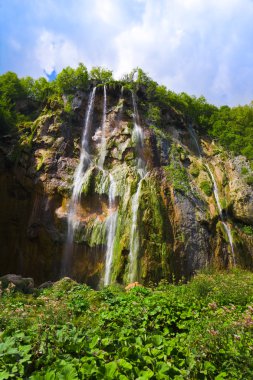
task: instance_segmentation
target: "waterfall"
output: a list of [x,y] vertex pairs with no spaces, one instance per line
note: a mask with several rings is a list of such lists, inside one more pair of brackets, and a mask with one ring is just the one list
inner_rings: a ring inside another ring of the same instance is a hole
[[114,210],[115,206],[116,184],[112,175],[110,173],[109,175],[110,180],[109,195],[109,206],[110,214],[106,221],[107,241],[106,259],[105,266],[105,270],[104,285],[109,285],[111,281],[111,274],[112,266],[113,254],[115,235],[117,224],[117,218],[118,214],[117,210]]
[[[234,249],[232,236],[230,227],[226,221],[224,220],[224,216],[222,210],[221,204],[220,202],[218,188],[217,183],[211,170],[208,164],[206,163],[205,165],[208,171],[212,181],[213,187],[213,191],[220,218],[221,221],[224,228],[226,232],[231,249],[233,264],[235,267],[236,263]],[[200,147],[197,140],[196,134],[194,130],[190,124],[189,127],[189,131],[195,143],[200,157],[202,158],[202,155]]]
[[214,196],[215,198],[219,213],[221,219],[223,220],[223,214],[221,205],[218,192],[218,187],[216,181],[210,168],[208,164],[206,164],[206,167],[209,173],[212,180]]
[[[100,157],[98,161],[98,167],[102,170],[103,174],[102,181],[105,183],[102,187],[105,192],[106,182],[109,174],[109,208],[109,215],[106,221],[106,243],[105,266],[104,285],[109,285],[111,282],[111,276],[113,260],[114,244],[117,225],[118,213],[115,202],[116,194],[116,183],[112,174],[108,173],[108,171],[103,169],[104,162],[106,154],[106,138],[105,134],[106,130],[106,113],[107,109],[106,96],[106,88],[104,85],[104,105],[103,109],[102,130],[101,149],[100,153]],[[117,123],[119,123],[122,116],[123,106],[122,103],[117,119]],[[123,88],[122,86],[119,102],[121,104],[123,97]]]
[[89,97],[86,115],[85,118],[82,137],[79,163],[76,169],[74,174],[73,189],[68,212],[67,221],[68,226],[67,239],[66,245],[64,251],[61,272],[61,276],[66,275],[70,272],[71,258],[73,251],[73,245],[74,233],[76,228],[78,224],[76,216],[77,212],[77,207],[79,202],[83,183],[86,170],[87,170],[90,164],[91,160],[89,152],[89,139],[91,131],[91,127],[93,114],[96,89],[96,87],[94,87]]
[[201,149],[198,143],[195,131],[194,130],[190,124],[189,126],[189,130],[190,134],[194,141],[198,151],[199,156],[201,157],[202,155]]
[[143,157],[144,137],[143,131],[140,125],[140,120],[137,107],[136,99],[134,94],[132,91],[132,97],[134,112],[133,116],[134,126],[133,133],[133,137],[136,143],[137,159],[137,169],[140,179],[138,184],[136,193],[132,196],[132,218],[130,236],[130,242],[129,265],[129,281],[132,282],[138,279],[138,268],[137,266],[140,241],[138,223],[138,215],[140,196],[141,187],[146,174],[146,165],[145,161]]
[[219,214],[222,224],[223,225],[227,235],[231,249],[233,263],[234,267],[236,265],[234,249],[232,236],[230,227],[226,221],[224,220],[224,216],[223,214],[221,205],[218,192],[218,187],[216,181],[210,168],[208,164],[206,164],[206,167],[211,177],[213,185],[213,190],[216,202],[218,208]]
[[106,120],[107,104],[107,100],[106,87],[104,84],[104,98],[103,107],[102,126],[102,136],[101,141],[100,156],[98,162],[98,167],[102,169],[103,169],[104,162],[106,154]]

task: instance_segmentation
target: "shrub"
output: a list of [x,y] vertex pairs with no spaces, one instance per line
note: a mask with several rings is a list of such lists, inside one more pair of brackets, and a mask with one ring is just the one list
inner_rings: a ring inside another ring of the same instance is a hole
[[212,195],[213,191],[211,183],[208,181],[203,181],[200,183],[200,187],[202,191],[207,195],[205,196],[209,196],[210,197]]

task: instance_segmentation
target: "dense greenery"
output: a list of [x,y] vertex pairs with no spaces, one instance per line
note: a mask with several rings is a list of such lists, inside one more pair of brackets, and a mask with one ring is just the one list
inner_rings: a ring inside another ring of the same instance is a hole
[[136,379],[140,380],[151,379],[241,379],[245,380],[253,378],[253,273],[236,270],[231,273],[207,274],[200,274],[187,284],[170,285],[162,283],[156,288],[136,287],[127,292],[117,287],[108,287],[100,291],[94,291],[84,285],[77,284],[69,279],[63,279],[50,289],[41,290],[31,295],[24,295],[15,291],[15,286],[9,285],[7,289],[1,291],[0,318],[0,379],[75,379],[118,379],[123,380]]
[[[202,96],[198,98],[183,93],[177,94],[158,84],[139,68],[133,70],[130,74],[126,75],[119,81],[114,81],[112,71],[97,67],[93,67],[89,72],[81,62],[76,69],[69,67],[62,70],[53,82],[48,82],[44,77],[35,80],[30,77],[19,79],[15,73],[9,72],[0,76],[0,135],[12,132],[21,121],[33,119],[42,107],[53,97],[60,97],[63,93],[71,98],[77,90],[86,90],[90,84],[108,84],[112,85],[118,84],[142,94],[140,104],[150,124],[162,129],[166,123],[166,114],[168,107],[173,107],[176,113],[182,114],[182,116],[187,123],[196,125],[200,133],[208,134],[229,150],[236,153],[245,155],[248,159],[253,160],[253,103],[243,106],[233,107],[223,106],[219,108],[207,103],[206,99]],[[252,179],[248,180],[252,183]]]

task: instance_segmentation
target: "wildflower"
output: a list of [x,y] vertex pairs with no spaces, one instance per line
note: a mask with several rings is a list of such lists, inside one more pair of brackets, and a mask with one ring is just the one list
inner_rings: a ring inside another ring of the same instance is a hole
[[208,307],[213,310],[216,310],[217,309],[217,305],[216,302],[212,302],[208,304]]
[[253,312],[253,308],[250,304],[248,307],[248,311],[251,312]]
[[212,329],[207,331],[213,336],[216,336],[220,333],[216,330]]
[[246,327],[250,327],[253,326],[253,321],[251,317],[252,316],[246,315],[245,319],[244,320],[244,324]]

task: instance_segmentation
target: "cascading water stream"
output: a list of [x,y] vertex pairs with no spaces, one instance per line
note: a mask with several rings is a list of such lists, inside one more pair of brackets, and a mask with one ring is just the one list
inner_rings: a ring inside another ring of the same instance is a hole
[[100,156],[98,162],[98,167],[101,169],[103,169],[105,157],[106,155],[106,120],[107,104],[107,100],[106,87],[104,84],[104,97],[103,108],[102,127],[102,136],[101,141]]
[[129,265],[129,281],[132,282],[138,279],[138,256],[140,244],[139,230],[138,223],[138,214],[140,197],[141,187],[146,174],[147,174],[145,161],[143,157],[144,135],[143,131],[140,125],[140,121],[138,112],[137,105],[134,93],[132,93],[132,97],[134,112],[133,118],[134,120],[134,124],[133,137],[136,143],[136,148],[138,157],[137,160],[137,169],[140,179],[138,184],[136,193],[132,196],[132,219],[130,235],[130,242]]
[[213,185],[213,189],[214,195],[218,209],[220,217],[223,221],[223,216],[222,209],[219,197],[218,188],[216,181],[210,168],[208,164],[205,164],[206,167],[208,171],[212,181]]
[[80,159],[77,167],[74,174],[73,189],[68,212],[67,221],[68,226],[67,239],[66,245],[64,251],[61,270],[61,274],[62,276],[66,275],[70,272],[71,258],[73,251],[73,246],[74,232],[78,225],[78,221],[76,220],[77,208],[80,201],[80,197],[85,174],[90,164],[91,160],[89,152],[89,140],[91,128],[94,106],[96,87],[94,87],[90,95],[86,114],[85,119],[81,143]]
[[[98,162],[98,166],[103,174],[102,179],[103,183],[102,188],[105,192],[106,180],[109,174],[109,179],[110,183],[109,188],[109,206],[108,204],[109,211],[109,215],[106,220],[106,243],[105,266],[104,285],[109,285],[111,282],[111,275],[113,258],[114,244],[116,230],[117,224],[118,212],[115,208],[116,184],[114,179],[112,175],[108,171],[104,169],[104,163],[106,155],[106,121],[107,105],[106,86],[104,86],[104,101],[103,106],[102,129],[102,136],[101,141],[100,154]],[[123,90],[121,90],[120,103],[123,96]]]
[[190,124],[188,128],[190,133],[190,134],[194,141],[198,151],[199,156],[202,157],[202,153],[199,145],[197,139],[195,132],[191,125]]
[[[222,224],[226,232],[229,242],[231,249],[233,263],[234,267],[236,265],[234,249],[232,236],[230,227],[224,219],[224,217],[219,197],[219,195],[217,183],[211,170],[208,164],[206,163],[205,165],[208,171],[212,181],[213,187],[213,191],[216,203],[221,221]],[[195,132],[191,126],[189,126],[189,131],[196,145],[200,158],[202,158],[202,155],[200,147],[198,143],[197,138]]]
[[231,249],[233,263],[234,267],[236,265],[234,249],[232,236],[230,227],[224,219],[224,218],[220,201],[218,191],[218,187],[216,181],[210,168],[208,164],[206,164],[206,167],[211,177],[213,185],[213,189],[216,202],[218,208],[219,214],[222,224],[223,225],[227,235]]
[[106,221],[107,241],[106,259],[105,266],[105,270],[104,285],[109,285],[111,282],[111,275],[113,256],[114,245],[115,235],[117,224],[117,218],[118,214],[117,210],[114,210],[115,206],[116,186],[115,180],[111,174],[109,174],[110,181],[109,194],[109,206],[110,214]]

